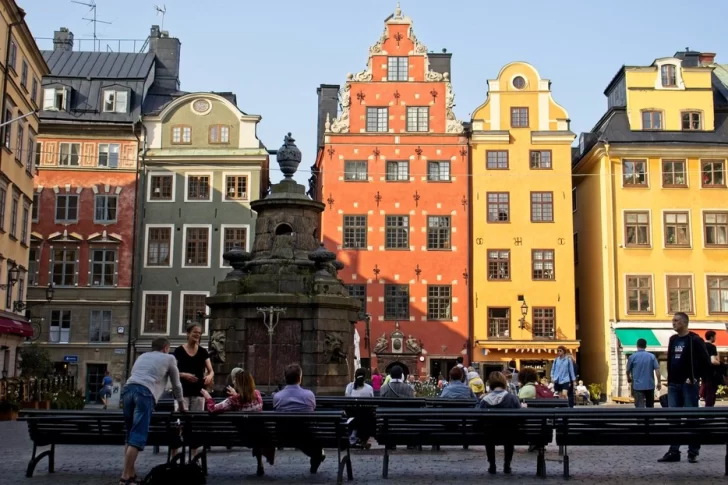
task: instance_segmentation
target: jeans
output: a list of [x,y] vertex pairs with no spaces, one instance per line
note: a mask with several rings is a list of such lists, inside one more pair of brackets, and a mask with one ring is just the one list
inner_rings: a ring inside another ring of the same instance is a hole
[[654,389],[649,390],[634,390],[635,406],[637,408],[654,408]]
[[144,386],[136,384],[128,384],[122,391],[123,412],[126,430],[126,445],[133,446],[141,451],[145,448],[148,435],[152,414],[155,404],[154,398],[150,390]]
[[717,389],[717,385],[714,382],[706,380],[704,384],[704,395],[703,395],[705,402],[705,407],[714,407],[715,405]]
[[[671,384],[668,384],[668,398],[669,408],[695,408],[699,407],[699,386],[696,384]],[[689,455],[699,456],[700,445],[689,445],[688,450]],[[668,450],[672,453],[680,453],[680,444],[672,444]]]

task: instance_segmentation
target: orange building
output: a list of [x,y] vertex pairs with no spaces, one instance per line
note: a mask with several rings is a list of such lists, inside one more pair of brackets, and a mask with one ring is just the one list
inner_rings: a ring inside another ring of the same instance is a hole
[[414,35],[412,20],[398,9],[385,22],[384,33],[369,50],[367,69],[349,78],[338,94],[339,112],[333,95],[339,86],[323,85],[319,89],[319,145],[310,194],[328,205],[322,217],[322,237],[328,249],[334,250],[345,267],[338,273],[349,286],[350,294],[361,299],[364,311],[371,315],[371,353],[366,349],[364,327],[360,324],[362,366],[385,370],[397,361],[412,375],[445,375],[459,357],[469,355],[469,180],[468,141],[461,122],[453,114],[454,97],[450,74],[450,53],[432,54]]

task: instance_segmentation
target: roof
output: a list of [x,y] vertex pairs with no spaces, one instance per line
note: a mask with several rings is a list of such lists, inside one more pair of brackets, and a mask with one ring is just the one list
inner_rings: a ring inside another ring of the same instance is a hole
[[55,50],[53,51],[43,51],[43,55],[50,69],[50,77],[108,79],[141,79],[146,78],[154,64],[155,54],[151,52],[143,53],[93,52]]
[[715,97],[716,105],[724,105],[728,104],[728,65],[724,64],[713,64],[713,80],[712,84],[714,88],[714,93],[719,93],[722,98]]

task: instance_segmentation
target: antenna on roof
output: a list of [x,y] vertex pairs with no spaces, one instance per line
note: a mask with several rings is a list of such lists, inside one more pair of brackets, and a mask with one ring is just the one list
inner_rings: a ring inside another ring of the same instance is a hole
[[103,21],[97,19],[97,6],[94,0],[90,0],[90,3],[83,2],[75,0],[71,0],[72,3],[74,3],[89,7],[90,8],[89,13],[93,14],[93,18],[88,18],[84,17],[83,20],[87,20],[93,24],[94,53],[97,49],[97,45],[98,41],[97,34],[97,24],[100,23],[111,25],[113,22]]
[[154,5],[154,9],[156,10],[158,17],[160,14],[162,18],[161,25],[161,29],[159,30],[163,31],[164,29],[164,19],[166,12],[166,5],[162,5],[161,7],[158,5]]

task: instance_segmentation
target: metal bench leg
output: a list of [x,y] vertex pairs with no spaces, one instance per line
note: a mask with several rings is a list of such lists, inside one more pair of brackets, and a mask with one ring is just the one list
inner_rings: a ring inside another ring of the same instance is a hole
[[382,478],[387,479],[388,477],[389,454],[389,449],[385,444],[385,451],[383,459],[383,465]]
[[36,455],[37,451],[37,447],[34,443],[33,450],[31,459],[28,464],[26,471],[26,477],[32,477],[35,469],[38,464],[43,458],[48,457],[49,465],[48,464],[49,473],[54,473],[54,457],[55,445],[51,445],[50,449],[42,452]]
[[728,476],[728,444],[726,444],[726,448],[725,465],[725,475]]
[[547,472],[546,474],[546,469],[545,450],[543,446],[538,448],[537,465],[537,476],[542,478],[546,478]]
[[349,449],[347,448],[346,464],[347,472],[347,477],[348,481],[352,481],[353,479],[353,473],[351,459]]
[[569,471],[569,461],[568,452],[566,446],[564,446],[563,467],[564,465],[564,479],[568,479],[570,478]]
[[153,449],[153,454],[155,454],[155,455],[160,453],[160,447],[159,445],[155,445]]
[[49,457],[49,473],[55,473],[55,444],[52,444],[51,447]]
[[559,445],[559,456],[564,456],[564,447],[563,445]]

